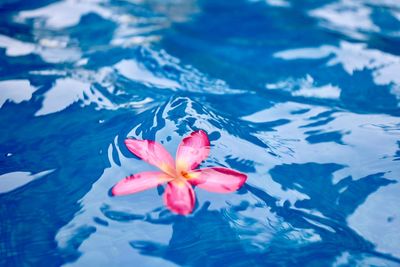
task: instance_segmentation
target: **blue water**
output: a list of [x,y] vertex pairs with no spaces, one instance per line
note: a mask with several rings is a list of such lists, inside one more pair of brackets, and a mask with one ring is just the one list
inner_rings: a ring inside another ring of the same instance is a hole
[[[0,9],[0,266],[400,266],[400,2],[396,0],[292,0],[197,0],[62,0],[1,0]],[[112,197],[109,192],[113,185],[127,175],[153,169],[129,153],[123,142],[126,137],[158,140],[173,154],[182,137],[197,129],[203,129],[209,134],[212,146],[210,157],[201,166],[223,166],[236,169],[248,175],[247,184],[234,194],[216,194],[196,189],[197,203],[193,215],[180,216],[170,213],[162,203],[162,187],[123,197]]]

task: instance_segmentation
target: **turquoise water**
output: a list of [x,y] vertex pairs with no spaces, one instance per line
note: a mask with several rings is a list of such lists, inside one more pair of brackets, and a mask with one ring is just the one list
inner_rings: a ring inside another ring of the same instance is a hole
[[[295,1],[275,0],[254,1],[190,0],[90,0],[38,1],[2,0],[0,7],[0,266],[400,266],[400,105],[400,2],[396,0]],[[154,169],[130,153],[124,145],[126,136],[160,141],[172,154],[183,137],[198,129],[206,130],[211,140],[211,155],[201,166],[225,166],[248,174],[247,184],[234,194],[216,194],[196,189],[197,203],[193,215],[181,216],[169,212],[162,202],[163,187],[123,197],[112,197],[109,189],[126,175]]]

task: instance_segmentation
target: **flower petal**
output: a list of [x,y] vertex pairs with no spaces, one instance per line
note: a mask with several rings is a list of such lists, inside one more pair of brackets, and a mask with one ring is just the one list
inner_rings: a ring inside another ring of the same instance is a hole
[[227,193],[235,191],[241,187],[245,182],[248,177],[244,174],[228,168],[218,167],[214,167],[212,168],[207,168],[198,170],[188,173],[187,177],[189,182],[193,185],[195,185],[201,188],[212,192],[223,193]]
[[164,201],[166,206],[172,211],[179,214],[184,215],[191,213],[194,207],[195,203],[195,195],[194,191],[192,187],[188,182],[183,179],[176,179],[169,182],[165,191],[164,196]]
[[157,167],[161,170],[172,176],[176,175],[175,174],[175,165],[174,161],[172,157],[166,149],[160,144],[154,141],[144,140],[126,139],[125,143],[128,149],[134,154],[145,161]]
[[209,153],[210,147],[210,143],[207,135],[204,131],[200,130],[198,131],[192,132],[189,136],[185,137],[180,144],[177,151],[176,162],[176,170],[179,172],[186,172],[195,169],[203,160],[207,158]]
[[172,180],[173,178],[162,172],[143,172],[133,175],[129,176],[120,181],[113,187],[112,192],[113,195],[123,195],[130,194],[146,190],[147,189],[155,187],[165,182]]

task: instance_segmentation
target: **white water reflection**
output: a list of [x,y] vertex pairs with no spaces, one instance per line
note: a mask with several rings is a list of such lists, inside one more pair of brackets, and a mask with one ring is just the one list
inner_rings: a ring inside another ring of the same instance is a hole
[[7,193],[19,188],[35,180],[42,178],[47,175],[54,171],[55,170],[47,170],[39,173],[33,174],[29,172],[15,172],[7,173],[0,175],[0,194],[5,193]]
[[[77,25],[83,15],[91,13],[95,13],[105,18],[111,17],[111,12],[106,8],[101,6],[100,3],[103,1],[97,0],[65,0],[43,7],[33,10],[21,11],[17,17],[17,20],[21,20],[23,21],[31,19],[39,19],[44,20],[44,26],[50,28],[60,29],[69,27]],[[41,24],[40,20],[36,23]]]
[[[279,136],[284,140],[283,144],[293,149],[291,154],[279,153],[279,160],[271,159],[268,163],[269,169],[280,162],[301,164],[309,162],[326,163],[333,162],[349,167],[338,171],[340,178],[350,175],[356,178],[379,172],[383,169],[393,173],[399,173],[400,166],[393,166],[392,157],[396,152],[397,135],[390,131],[385,130],[383,126],[392,125],[393,128],[398,129],[399,118],[380,114],[356,114],[344,111],[338,111],[329,115],[330,110],[322,106],[301,104],[293,102],[285,102],[243,117],[242,120],[260,123],[290,118],[291,122],[277,127],[269,139],[271,141],[276,140]],[[322,140],[316,143],[311,143],[306,140],[311,136],[321,134],[328,131],[340,133],[343,144],[334,143],[335,140]],[[382,127],[374,127],[370,125],[382,125]],[[305,111],[297,114],[299,110]],[[358,151],[364,151],[361,155]]]
[[54,86],[48,91],[44,95],[44,100],[41,108],[34,114],[37,116],[45,115],[61,111],[72,105],[74,103],[80,101],[82,105],[88,105],[94,103],[100,107],[112,107],[113,105],[107,98],[96,89],[92,87],[90,83],[84,82],[70,78],[63,78],[57,80]]
[[276,7],[290,7],[290,2],[283,0],[265,0],[268,5]]
[[160,87],[175,89],[180,87],[178,83],[173,80],[165,78],[155,76],[152,72],[144,67],[139,65],[136,61],[132,60],[122,60],[115,65],[115,69],[122,75],[129,79],[136,81],[141,82],[145,84],[152,85]]
[[[348,219],[348,224],[362,236],[374,243],[378,250],[392,255],[396,257],[400,257],[399,245],[400,235],[400,210],[398,207],[398,203],[400,203],[400,195],[399,197],[400,184],[396,183],[395,185],[381,188],[379,191],[369,197],[364,204],[351,215]],[[387,178],[398,179],[394,173],[387,173]]]
[[286,60],[311,60],[323,58],[328,58],[326,65],[327,66],[341,65],[346,72],[350,75],[352,75],[357,71],[370,70],[371,72],[374,83],[378,85],[400,85],[400,57],[374,49],[369,49],[365,44],[353,43],[342,41],[339,47],[331,46],[327,45],[313,48],[309,47],[287,50],[281,51],[274,54],[275,58],[280,58]]
[[342,90],[338,87],[330,84],[319,86],[316,85],[314,80],[312,76],[308,75],[305,78],[297,80],[289,79],[275,83],[266,84],[266,88],[270,90],[281,90],[290,92],[292,96],[296,96],[309,98],[332,99],[339,99],[341,91]]
[[346,0],[341,0],[310,11],[309,16],[317,18],[320,20],[320,25],[329,29],[340,32],[353,38],[364,40],[368,38],[363,32],[374,32],[379,30],[378,26],[371,20],[372,10],[368,5],[362,3],[362,1]]
[[5,48],[6,50],[6,55],[10,57],[25,56],[31,54],[36,54],[40,56],[44,61],[51,63],[73,62],[81,58],[81,52],[79,48],[75,47],[66,47],[68,42],[62,39],[52,38],[54,39],[48,39],[46,38],[40,39],[38,44],[35,44],[14,39],[4,35],[0,35],[0,47]]
[[30,80],[8,80],[4,81],[0,81],[0,108],[3,106],[6,101],[10,101],[18,104],[24,101],[27,101],[31,99],[32,95],[36,90],[36,88],[31,85],[29,81]]
[[22,56],[27,55],[31,53],[35,50],[35,45],[30,43],[23,42],[9,37],[4,35],[0,35],[0,47],[5,48],[6,50],[6,55],[11,57],[18,56]]

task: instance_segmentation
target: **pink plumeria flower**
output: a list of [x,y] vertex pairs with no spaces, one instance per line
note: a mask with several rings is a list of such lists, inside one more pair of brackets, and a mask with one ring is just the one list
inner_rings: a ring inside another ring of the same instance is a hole
[[167,183],[164,198],[165,205],[172,211],[182,215],[186,215],[192,212],[195,204],[195,194],[192,186],[197,186],[208,191],[220,193],[228,193],[238,190],[245,182],[248,177],[244,174],[228,168],[219,167],[215,167],[200,169],[196,169],[202,161],[206,159],[210,150],[210,143],[207,135],[204,131],[200,130],[191,133],[189,136],[183,139],[178,148],[176,158],[176,162],[164,147],[160,144],[156,142],[148,140],[137,140],[129,138],[125,140],[126,147],[134,154],[145,161],[159,168],[161,171],[144,172],[129,176],[117,183],[112,190],[112,195],[125,195],[135,193]]

